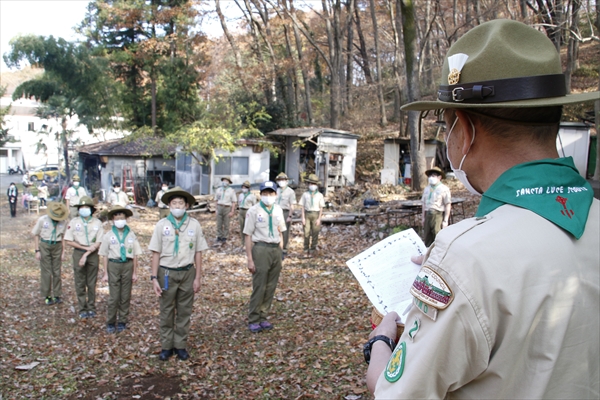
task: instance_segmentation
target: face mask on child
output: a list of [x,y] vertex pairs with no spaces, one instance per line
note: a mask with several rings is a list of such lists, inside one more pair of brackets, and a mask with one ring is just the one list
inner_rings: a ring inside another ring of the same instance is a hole
[[318,186],[313,184],[312,184],[308,186],[309,190],[313,192],[315,192],[318,188]]
[[90,216],[91,214],[91,209],[88,207],[81,207],[79,210],[79,215],[84,218],[86,218]]
[[277,196],[272,196],[262,195],[261,198],[262,203],[267,206],[271,206],[275,203],[276,197]]
[[126,220],[116,220],[115,219],[114,224],[118,229],[123,229],[127,224]]

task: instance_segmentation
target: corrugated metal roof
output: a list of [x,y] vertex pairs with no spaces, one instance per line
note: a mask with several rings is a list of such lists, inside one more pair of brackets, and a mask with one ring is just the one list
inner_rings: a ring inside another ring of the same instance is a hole
[[287,136],[303,138],[309,138],[323,134],[346,136],[354,137],[358,138],[360,136],[347,131],[337,130],[329,128],[319,127],[303,127],[299,128],[286,128],[273,131],[265,134],[267,135],[276,136]]
[[80,153],[84,153],[96,155],[121,156],[160,156],[164,154],[175,154],[177,145],[171,144],[160,138],[145,138],[136,140],[127,141],[124,139],[115,139],[88,145],[81,146],[77,149]]

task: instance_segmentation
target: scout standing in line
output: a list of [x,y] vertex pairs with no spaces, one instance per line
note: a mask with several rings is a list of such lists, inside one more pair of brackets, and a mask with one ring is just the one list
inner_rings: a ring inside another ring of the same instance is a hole
[[221,178],[222,186],[217,189],[215,195],[215,199],[217,202],[217,242],[226,242],[229,236],[230,218],[234,215],[236,203],[237,202],[235,190],[230,187],[232,183],[230,176]]
[[283,238],[282,234],[286,229],[282,208],[275,204],[277,185],[270,180],[261,184],[260,191],[261,201],[248,210],[244,230],[248,270],[253,274],[252,281],[253,290],[251,295],[249,307],[248,328],[253,333],[272,329],[273,325],[266,319],[272,303],[282,266],[282,252]]
[[115,182],[113,185],[113,191],[110,193],[108,202],[113,206],[117,205],[122,207],[126,207],[129,203],[129,198],[126,193],[122,191],[119,183]]
[[80,318],[96,317],[95,301],[96,297],[96,287],[99,264],[99,258],[97,250],[100,246],[103,234],[102,223],[96,218],[92,216],[95,211],[93,200],[87,196],[83,196],[77,206],[79,216],[74,218],[69,223],[64,238],[67,245],[74,247],[73,256],[73,263],[75,287],[78,301],[79,313]]
[[243,247],[245,244],[244,234],[243,232],[245,224],[246,214],[249,208],[257,203],[256,197],[250,190],[251,185],[249,181],[245,181],[242,185],[242,191],[239,195],[238,199],[239,217],[240,233]]
[[161,198],[169,189],[167,184],[163,182],[161,190],[157,193],[155,200],[158,206],[159,210],[159,219],[161,219],[165,218],[169,215],[170,211],[168,206],[162,202]]
[[440,181],[446,176],[439,167],[435,167],[424,172],[428,177],[429,185],[425,187],[422,198],[422,222],[424,229],[424,244],[428,247],[432,244],[440,230],[447,227],[451,210],[451,196],[450,189]]
[[39,218],[31,233],[34,237],[36,258],[40,263],[41,276],[40,283],[41,294],[45,301],[46,305],[58,304],[62,302],[61,262],[65,260],[65,248],[63,238],[67,225],[67,220],[69,216],[69,211],[67,206],[58,202],[50,202],[47,206],[47,214]]
[[325,205],[323,196],[318,190],[318,179],[315,174],[311,174],[305,180],[308,184],[308,191],[303,194],[300,201],[302,216],[302,223],[304,227],[304,251],[309,253],[316,251],[318,241],[318,237],[321,227],[322,211]]
[[208,248],[199,222],[189,216],[186,212],[195,202],[195,197],[177,186],[164,194],[161,200],[170,207],[170,214],[165,218],[160,220],[155,227],[148,250],[152,251],[151,278],[154,292],[160,297],[160,332],[162,349],[159,356],[160,360],[167,361],[175,352],[180,360],[185,360],[190,358],[186,348],[190,325],[190,319],[195,293],[200,289],[202,272],[202,252]]
[[78,175],[74,175],[72,179],[72,186],[67,189],[65,196],[66,204],[70,209],[70,218],[74,218],[77,217],[78,213],[77,205],[80,203],[81,198],[88,195],[84,187],[80,187],[80,179]]
[[296,203],[296,196],[294,190],[288,186],[288,176],[282,172],[276,177],[276,182],[279,187],[277,190],[277,200],[276,204],[282,208],[286,224],[286,229],[283,234],[283,253],[286,254],[288,250],[289,235],[291,222],[292,218],[293,208]]
[[135,233],[127,225],[127,218],[133,215],[132,211],[120,206],[115,206],[108,213],[108,219],[114,221],[111,230],[104,234],[98,254],[103,257],[103,265],[104,275],[102,280],[109,283],[109,294],[107,318],[107,333],[121,332],[127,328],[132,286],[137,280],[136,274],[138,259],[138,255],[143,254]]

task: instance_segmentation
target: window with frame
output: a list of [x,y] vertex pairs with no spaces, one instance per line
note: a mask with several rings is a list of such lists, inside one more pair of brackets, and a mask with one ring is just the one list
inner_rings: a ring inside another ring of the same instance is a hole
[[186,172],[187,172],[191,171],[192,167],[193,159],[192,155],[189,155],[182,152],[178,152],[177,155],[176,167],[177,171]]
[[215,165],[215,170],[214,174],[223,176],[228,175],[240,175],[247,176],[249,173],[249,157],[220,157],[218,162]]

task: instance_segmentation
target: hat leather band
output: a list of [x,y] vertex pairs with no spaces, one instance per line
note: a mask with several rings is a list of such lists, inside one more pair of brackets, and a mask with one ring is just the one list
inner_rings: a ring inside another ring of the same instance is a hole
[[491,81],[452,85],[440,85],[438,92],[438,100],[445,102],[488,103],[493,103],[541,98],[545,98],[565,96],[566,92],[565,79],[564,74],[555,74],[496,80]]

